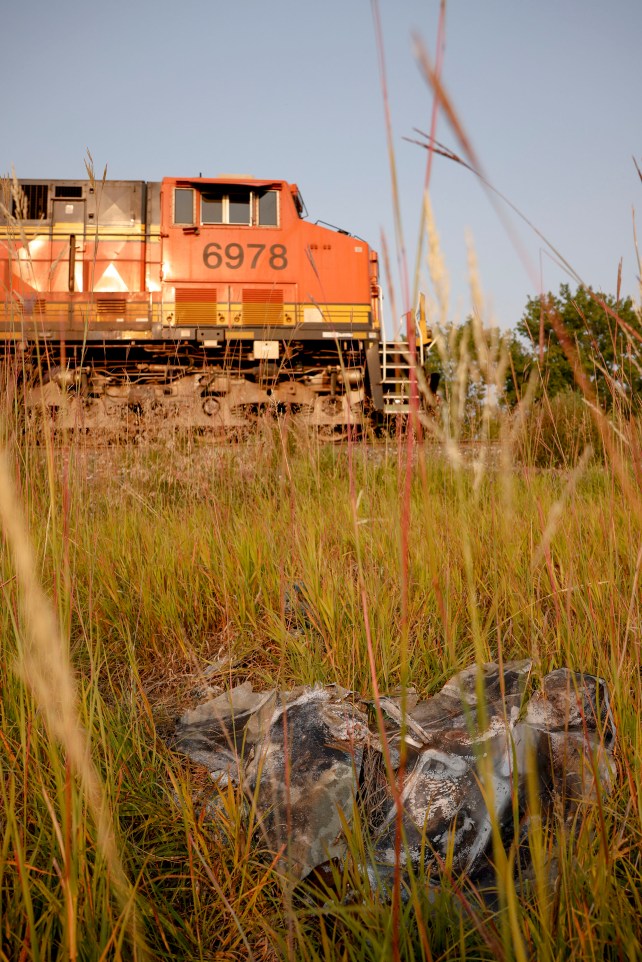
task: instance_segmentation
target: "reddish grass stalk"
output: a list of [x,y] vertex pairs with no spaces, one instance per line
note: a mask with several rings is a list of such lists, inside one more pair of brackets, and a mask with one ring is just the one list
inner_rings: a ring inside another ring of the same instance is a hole
[[[434,73],[440,84],[435,87],[431,118],[430,133],[430,143],[433,144],[436,136],[437,121],[440,103],[441,77],[445,44],[445,24],[446,0],[441,0],[437,34],[437,49]],[[434,151],[431,145],[428,150],[424,188],[427,193],[429,189]]]
[[[401,279],[410,370],[410,415],[406,440],[406,458],[404,484],[401,509],[401,598],[402,614],[400,659],[402,676],[401,680],[404,691],[409,637],[409,568],[411,495],[415,435],[420,441],[419,403],[416,365],[416,338],[414,318],[410,306],[410,290],[405,242],[402,226],[392,129],[380,11],[378,0],[372,0],[372,5],[388,146],[394,211],[398,261]],[[367,617],[365,591],[362,590],[369,656],[373,678],[373,686],[382,741],[386,750],[386,759],[396,810],[395,835],[395,867],[392,898],[392,949],[395,962],[400,958],[399,936],[401,893],[401,859],[403,806],[401,800],[404,779],[406,755],[403,734],[403,717],[399,768],[395,780],[390,762],[376,684],[376,673]],[[443,61],[446,0],[441,0],[437,37],[437,66],[436,75],[439,80]],[[436,87],[431,122],[431,141],[435,134],[440,100]],[[429,186],[432,163],[432,150],[429,150],[426,168],[425,189]],[[405,708],[404,697],[402,693],[402,715]]]
[[378,0],[372,0],[372,4],[382,97],[383,101],[391,179],[391,186],[393,198],[393,206],[398,265],[401,277],[404,312],[410,308],[410,294],[406,252],[402,226],[397,173],[396,166],[387,80],[383,39],[379,4]]

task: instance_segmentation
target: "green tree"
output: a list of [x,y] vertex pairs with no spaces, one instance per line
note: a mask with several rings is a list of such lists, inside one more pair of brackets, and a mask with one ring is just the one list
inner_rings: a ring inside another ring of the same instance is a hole
[[522,339],[513,332],[508,332],[503,336],[508,352],[509,359],[504,390],[504,401],[511,409],[522,397],[530,379],[535,361],[530,345],[526,345]]
[[425,367],[427,376],[436,371],[440,374],[440,393],[447,404],[451,430],[454,436],[476,438],[486,436],[497,428],[499,411],[508,402],[511,406],[519,399],[521,386],[528,377],[528,372],[532,366],[532,357],[511,332],[500,332],[498,328],[485,326],[470,314],[462,324],[450,323],[441,329],[438,344],[428,357]]
[[[580,287],[573,294],[567,284],[562,284],[557,297],[550,293],[529,300],[516,330],[522,340],[523,352],[530,361],[541,365],[542,385],[550,397],[569,389],[579,390],[572,363],[568,355],[569,349],[576,355],[578,363],[591,384],[599,401],[608,408],[618,396],[623,401],[640,401],[642,397],[642,366],[641,321],[630,298],[618,302],[615,297]],[[520,365],[524,360],[518,351],[516,356]]]

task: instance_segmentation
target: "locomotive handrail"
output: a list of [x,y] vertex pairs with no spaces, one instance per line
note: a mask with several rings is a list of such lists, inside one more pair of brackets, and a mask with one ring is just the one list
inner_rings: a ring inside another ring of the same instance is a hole
[[337,231],[337,232],[346,236],[355,236],[348,231],[330,223],[322,220],[316,220],[314,225],[319,225],[331,228],[333,230]]

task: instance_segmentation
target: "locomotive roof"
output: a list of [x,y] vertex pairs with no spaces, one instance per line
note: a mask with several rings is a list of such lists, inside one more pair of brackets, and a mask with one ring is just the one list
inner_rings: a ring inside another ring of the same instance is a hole
[[250,177],[230,176],[221,175],[217,177],[166,177],[164,180],[174,181],[178,184],[184,183],[195,184],[235,184],[246,186],[270,187],[277,188],[288,184],[283,180],[267,180]]
[[[228,175],[221,175],[213,178],[207,177],[189,176],[185,177],[169,176],[163,178],[164,181],[172,181],[178,183],[201,184],[226,184],[233,183],[241,185],[279,188],[290,183],[284,180],[274,179],[261,179],[248,176]],[[59,178],[55,177],[40,178],[21,177],[17,179],[19,184],[56,184],[65,185],[93,183],[99,185],[103,183],[118,184],[134,184],[159,183],[159,181],[148,181],[140,179],[106,178],[97,178],[93,181],[89,178]]]

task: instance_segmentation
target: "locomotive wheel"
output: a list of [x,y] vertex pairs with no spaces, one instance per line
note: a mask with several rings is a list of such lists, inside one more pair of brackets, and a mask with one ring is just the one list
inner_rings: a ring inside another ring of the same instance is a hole
[[202,411],[209,417],[213,417],[219,414],[221,406],[219,401],[216,397],[209,395],[204,398],[202,405]]
[[350,427],[345,424],[335,425],[328,424],[324,425],[317,425],[315,431],[318,441],[338,443],[347,440],[350,432]]

